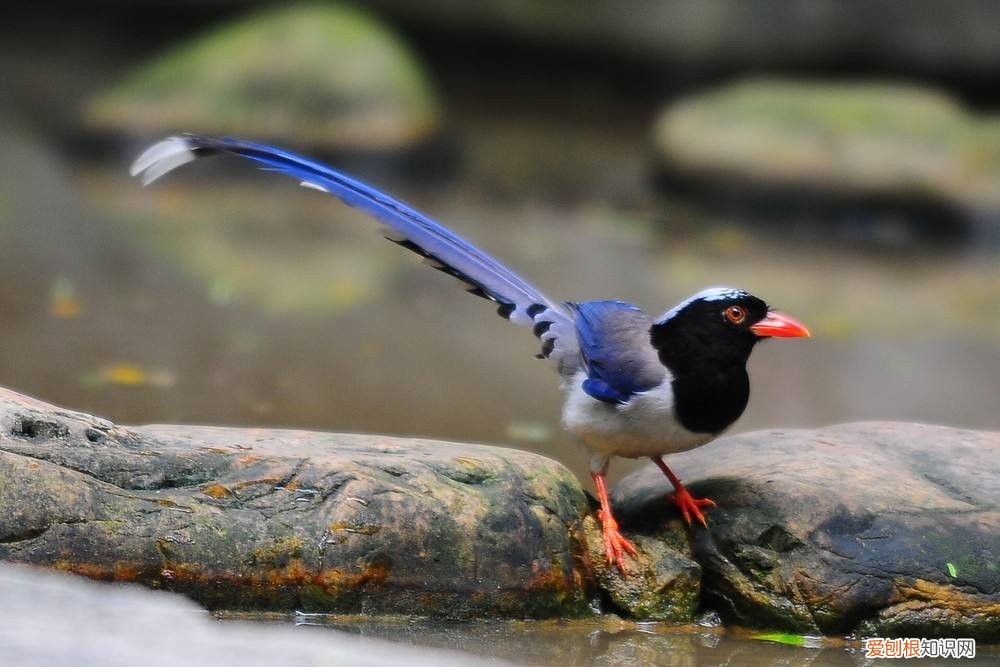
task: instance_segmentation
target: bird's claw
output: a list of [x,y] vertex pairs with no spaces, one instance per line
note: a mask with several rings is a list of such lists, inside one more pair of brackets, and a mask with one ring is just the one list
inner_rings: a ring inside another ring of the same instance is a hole
[[682,486],[667,497],[678,507],[686,524],[690,526],[692,522],[692,516],[707,529],[707,522],[705,517],[700,508],[705,507],[715,507],[716,503],[708,498],[695,498]]
[[598,511],[598,517],[601,521],[603,541],[608,565],[616,567],[624,575],[628,575],[628,569],[625,563],[625,554],[635,557],[638,553],[634,545],[619,532],[617,523],[612,516],[605,519],[602,512]]

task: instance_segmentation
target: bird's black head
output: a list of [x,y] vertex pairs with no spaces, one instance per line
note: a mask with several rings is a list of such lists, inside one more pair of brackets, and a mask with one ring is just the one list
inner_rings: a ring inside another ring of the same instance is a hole
[[661,363],[669,369],[674,377],[675,409],[682,423],[692,431],[717,433],[725,428],[741,415],[749,397],[749,382],[746,372],[746,363],[756,343],[764,338],[809,336],[808,329],[788,316],[771,309],[763,300],[743,290],[719,286],[702,291],[674,307],[653,323],[650,333],[652,344],[657,350]]

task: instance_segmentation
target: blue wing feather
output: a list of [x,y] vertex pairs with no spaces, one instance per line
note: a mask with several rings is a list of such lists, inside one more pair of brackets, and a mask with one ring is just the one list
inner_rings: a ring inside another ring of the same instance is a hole
[[620,392],[603,380],[598,378],[587,378],[582,384],[583,391],[592,397],[600,401],[608,403],[623,404],[631,398],[632,394]]
[[581,355],[588,377],[582,384],[583,390],[595,399],[609,403],[624,403],[637,393],[651,389],[661,381],[664,373],[661,365],[647,363],[649,319],[642,310],[631,304],[619,301],[592,301],[576,304],[574,321]]

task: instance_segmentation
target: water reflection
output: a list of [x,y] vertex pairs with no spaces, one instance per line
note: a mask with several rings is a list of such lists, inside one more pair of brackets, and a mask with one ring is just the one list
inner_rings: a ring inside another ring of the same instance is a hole
[[[752,639],[755,634],[744,630],[629,622],[612,617],[596,620],[564,621],[483,621],[444,623],[437,621],[406,619],[363,619],[315,614],[299,614],[293,620],[298,625],[313,629],[324,628],[403,643],[458,650],[527,665],[545,665],[552,664],[582,666],[653,665],[669,667],[698,667],[702,665],[734,665],[761,666],[810,665],[817,667],[871,664],[863,658],[860,642],[833,639],[811,638],[804,647]],[[978,655],[986,658],[997,655],[995,647],[979,646]]]

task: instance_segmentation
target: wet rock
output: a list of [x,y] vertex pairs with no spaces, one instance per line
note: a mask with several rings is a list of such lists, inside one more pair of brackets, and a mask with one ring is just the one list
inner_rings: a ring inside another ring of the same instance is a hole
[[[912,424],[862,423],[812,430],[762,432],[725,438],[700,449],[670,457],[670,463],[695,494],[713,498],[719,505],[709,514],[709,529],[693,531],[692,553],[703,569],[702,590],[706,602],[740,624],[809,633],[842,634],[852,632],[915,636],[974,636],[994,641],[1000,637],[1000,479],[996,465],[1000,452],[1000,434]],[[653,519],[664,514],[664,482],[659,471],[651,465],[626,478],[614,490],[612,499],[626,523]]]
[[685,622],[691,621],[699,603],[701,568],[692,558],[683,527],[677,522],[661,528],[651,535],[629,531],[629,538],[638,550],[637,556],[627,558],[628,575],[623,575],[603,558],[604,550],[600,528],[594,517],[588,517],[584,524],[588,550],[594,557],[592,561],[599,587],[609,604],[603,611],[616,612],[625,617],[639,620]]
[[589,506],[577,480],[560,464],[531,453],[489,447],[375,436],[268,430],[174,426],[123,427],[95,417],[58,408],[0,389],[0,560],[47,566],[103,580],[126,581],[183,593],[210,608],[415,614],[465,618],[485,615],[544,617],[588,614],[592,583],[580,526]]
[[4,603],[4,621],[0,628],[4,664],[26,667],[114,667],[141,664],[151,667],[165,667],[191,663],[191,656],[197,656],[196,664],[258,666],[282,664],[307,666],[336,664],[367,665],[466,665],[486,662],[467,653],[409,647],[334,631],[312,632],[269,624],[221,624],[179,596],[132,587],[115,587],[89,582],[81,578],[23,567],[0,565],[0,598]]
[[338,5],[318,4],[263,11],[215,30],[139,67],[113,88],[90,103],[86,116],[91,127],[115,133],[126,132],[146,138],[174,130],[247,136],[325,150],[384,151],[410,147],[429,138],[439,124],[439,106],[421,65],[393,33],[362,11]]
[[1000,208],[1000,162],[995,157],[1000,135],[996,119],[968,113],[954,100],[932,89],[890,84],[749,80],[677,101],[662,112],[655,126],[656,149],[667,177],[684,182],[688,188],[710,185],[710,191],[743,189],[791,199],[804,193],[816,200],[851,197],[856,203],[885,208],[894,200],[933,220],[959,217],[953,208],[971,211]]

